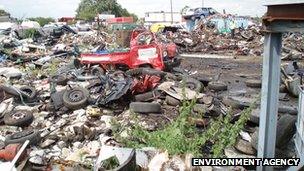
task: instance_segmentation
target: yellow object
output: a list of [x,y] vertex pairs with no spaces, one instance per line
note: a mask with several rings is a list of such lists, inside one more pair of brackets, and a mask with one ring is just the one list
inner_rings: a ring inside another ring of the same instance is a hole
[[151,32],[156,33],[162,31],[163,28],[164,30],[165,26],[165,25],[160,23],[156,23],[156,24],[151,25],[150,30]]
[[236,29],[237,28],[237,24],[233,19],[230,23],[230,29]]
[[100,108],[94,108],[90,106],[88,107],[87,108],[86,114],[89,116],[94,117],[101,116],[103,114]]

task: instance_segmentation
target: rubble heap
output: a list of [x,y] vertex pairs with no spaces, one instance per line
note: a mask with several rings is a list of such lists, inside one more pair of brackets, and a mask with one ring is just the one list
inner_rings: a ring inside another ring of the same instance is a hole
[[[261,56],[263,52],[263,45],[264,41],[263,32],[263,27],[261,26],[252,25],[245,29],[236,29],[234,38],[232,38],[230,33],[219,33],[217,29],[207,24],[200,22],[193,31],[189,32],[184,30],[179,30],[175,33],[158,35],[164,41],[172,41],[178,45],[181,52],[190,53],[222,54],[226,55],[243,56]],[[302,59],[303,55],[303,50],[301,42],[304,38],[303,34],[288,33],[283,35],[283,59],[289,60],[298,59]]]
[[[144,169],[159,167],[173,168],[189,168],[190,154],[186,154],[185,161],[180,157],[176,156],[172,158],[163,149],[149,148],[128,149],[115,135],[125,140],[141,142],[143,146],[149,143],[131,136],[127,131],[135,128],[134,112],[139,115],[140,127],[150,132],[159,130],[173,123],[181,114],[183,106],[186,110],[185,117],[179,120],[187,129],[191,127],[195,135],[200,135],[208,130],[213,121],[223,117],[230,116],[228,125],[232,125],[238,121],[241,115],[240,111],[248,107],[252,109],[249,113],[250,121],[245,120],[246,126],[242,131],[235,134],[236,143],[232,144],[233,148],[226,148],[221,150],[227,157],[256,156],[257,129],[259,121],[258,106],[251,106],[257,95],[227,95],[229,88],[228,83],[220,80],[220,75],[212,79],[204,79],[181,67],[172,67],[162,71],[147,67],[131,69],[109,68],[105,69],[100,66],[90,66],[82,64],[79,58],[80,53],[96,51],[115,44],[115,39],[108,34],[100,31],[76,32],[64,27],[64,31],[58,35],[46,34],[27,39],[16,36],[12,33],[1,35],[0,41],[1,47],[0,64],[0,119],[1,123],[0,136],[0,147],[4,150],[19,149],[20,145],[28,140],[29,144],[27,150],[19,158],[17,166],[21,169],[25,167],[38,170],[53,170],[65,168],[110,169],[116,168],[133,170],[137,164]],[[261,55],[262,35],[257,27],[238,31],[235,39],[230,39],[228,35],[216,34],[213,29],[205,27],[191,32],[178,32],[174,34],[159,35],[159,39],[165,42],[171,40],[181,47],[181,51],[212,53],[234,53],[238,55]],[[285,39],[286,44],[283,52],[291,53],[302,52],[302,47],[292,48],[303,40],[297,35],[287,35]],[[207,141],[198,151],[209,157],[213,154],[211,148],[216,142]],[[284,150],[293,134],[279,138],[277,145],[278,150]],[[246,85],[253,91],[260,91],[261,80],[247,80]],[[134,39],[145,46],[151,45],[153,37],[148,36]],[[282,106],[279,112],[297,114],[296,109]],[[290,89],[291,85],[299,85],[287,79],[286,84],[282,84],[282,89]],[[279,122],[287,121],[294,122],[294,116],[286,115]],[[287,71],[287,78],[291,75],[296,75],[293,68]],[[12,155],[0,158],[5,161],[12,161]],[[289,157],[294,154],[285,153],[283,157]],[[233,110],[232,115],[228,115],[230,106]],[[172,133],[180,135],[180,131],[176,131]],[[122,127],[126,130],[117,133]],[[194,106],[186,108],[190,104]],[[110,158],[110,162],[104,162]],[[245,94],[241,92],[235,94]]]

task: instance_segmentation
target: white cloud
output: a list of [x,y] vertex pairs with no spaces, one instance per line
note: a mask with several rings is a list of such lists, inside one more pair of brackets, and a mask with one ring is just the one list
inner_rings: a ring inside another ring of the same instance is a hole
[[[2,6],[14,16],[19,18],[23,17],[44,16],[50,16],[56,18],[64,16],[74,16],[79,2],[81,0],[0,0],[0,8]],[[285,3],[304,2],[304,0],[204,0],[205,6],[212,7],[221,13],[225,9],[227,13],[230,13],[244,15],[260,16],[264,14],[266,10],[265,4],[280,3]],[[118,0],[119,3],[130,11],[140,16],[144,16],[144,13],[150,11],[170,11],[170,0]],[[173,0],[173,7],[174,11],[180,11],[184,6],[189,5],[187,6],[197,7],[202,5],[202,0]]]
[[[222,12],[224,8],[228,14],[229,13],[244,15],[250,15],[254,16],[259,15],[259,16],[263,15],[266,9],[263,5],[262,1],[258,0],[224,0],[226,1],[220,0],[204,0],[204,6],[212,7],[216,9],[217,11]],[[157,0],[147,1],[143,2],[142,0],[118,0],[121,4],[132,12],[139,14],[141,16],[143,16],[145,11],[170,11],[170,0]],[[187,6],[195,7],[202,6],[202,0],[172,0],[173,2],[173,7],[174,11],[178,11],[179,12],[184,6],[189,5]]]
[[28,17],[35,17],[39,16],[48,17],[48,16],[56,18],[64,16],[74,16],[79,2],[81,1],[79,0],[25,0],[0,0],[0,4],[2,4],[6,10],[12,14],[12,16],[19,18]]

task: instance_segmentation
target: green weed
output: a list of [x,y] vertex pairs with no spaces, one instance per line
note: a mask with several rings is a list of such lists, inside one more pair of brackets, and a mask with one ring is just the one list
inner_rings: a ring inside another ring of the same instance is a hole
[[[195,125],[191,124],[188,119],[190,117],[192,108],[196,104],[194,100],[189,102],[184,100],[179,111],[180,115],[177,119],[166,126],[162,129],[151,132],[147,131],[141,125],[140,127],[138,116],[135,114],[132,115],[135,122],[128,130],[116,121],[112,122],[113,128],[114,138],[126,146],[131,148],[154,147],[166,151],[171,155],[176,155],[191,154],[198,157],[224,157],[223,150],[235,144],[240,132],[248,120],[253,108],[255,107],[255,102],[248,108],[242,111],[239,119],[235,123],[231,123],[232,115],[231,109],[226,116],[220,116],[219,118],[212,120],[211,124],[207,128],[203,133],[199,133]],[[207,141],[212,143],[211,155],[202,154],[202,148],[206,143]],[[126,130],[129,138],[122,137],[119,135]]]

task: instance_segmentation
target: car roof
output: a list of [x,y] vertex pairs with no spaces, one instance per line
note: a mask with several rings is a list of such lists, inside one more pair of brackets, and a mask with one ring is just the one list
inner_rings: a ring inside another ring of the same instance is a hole
[[213,9],[210,7],[200,7],[198,8],[194,8],[197,9]]

